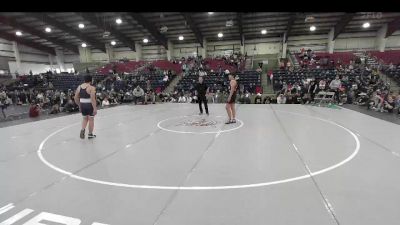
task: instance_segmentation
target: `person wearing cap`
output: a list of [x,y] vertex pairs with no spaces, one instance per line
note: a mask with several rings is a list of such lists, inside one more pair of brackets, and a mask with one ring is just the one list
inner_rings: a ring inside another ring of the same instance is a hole
[[80,133],[80,138],[83,139],[85,138],[85,129],[89,123],[89,129],[88,140],[97,137],[93,134],[94,126],[94,118],[97,113],[96,91],[95,87],[91,85],[92,79],[92,75],[85,75],[84,79],[84,83],[78,86],[76,90],[74,98],[75,102],[79,107],[80,112],[81,112],[83,117],[82,126]]

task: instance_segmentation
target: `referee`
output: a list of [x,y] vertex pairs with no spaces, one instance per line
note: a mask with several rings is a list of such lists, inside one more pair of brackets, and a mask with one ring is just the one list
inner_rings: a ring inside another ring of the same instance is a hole
[[207,104],[206,93],[208,92],[208,88],[206,84],[203,81],[203,77],[201,76],[199,77],[199,81],[196,85],[196,89],[199,106],[200,111],[200,115],[204,114],[203,113],[202,102],[204,103],[206,114],[209,115],[208,107]]

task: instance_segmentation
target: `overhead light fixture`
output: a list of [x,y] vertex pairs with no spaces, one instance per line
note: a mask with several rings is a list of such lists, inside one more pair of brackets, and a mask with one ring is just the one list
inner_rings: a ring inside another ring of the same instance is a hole
[[111,41],[111,45],[114,45],[112,46],[116,45],[116,42],[115,41]]
[[267,30],[266,29],[262,29],[264,30],[261,30],[261,34],[267,34]]
[[148,39],[146,38],[144,38],[143,41],[144,43],[148,43]]
[[362,26],[363,28],[367,28],[370,27],[370,23],[368,22],[364,23]]
[[218,33],[218,37],[221,38],[223,37],[223,33],[219,32],[221,33]]
[[51,28],[50,27],[46,27],[45,30],[48,34],[49,33],[51,32]]
[[84,49],[85,48],[87,47],[86,43],[82,43],[81,45]]
[[121,24],[122,22],[123,21],[119,18],[117,18],[116,21],[117,24]]
[[182,35],[177,38],[180,40],[184,40],[184,37]]
[[315,31],[316,29],[316,27],[314,26],[310,26],[310,31]]
[[77,26],[81,29],[82,29],[86,26],[82,23],[81,23]]
[[20,31],[16,31],[16,35],[18,36],[22,36],[22,32]]
[[209,15],[213,15],[215,13],[213,12],[208,12]]

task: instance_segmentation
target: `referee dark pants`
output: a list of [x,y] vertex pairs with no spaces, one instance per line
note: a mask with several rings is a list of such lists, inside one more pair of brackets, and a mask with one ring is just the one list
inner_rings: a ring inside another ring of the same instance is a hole
[[201,115],[203,112],[202,103],[204,103],[206,114],[209,114],[208,109],[207,101],[206,96],[198,96],[198,100],[199,108]]

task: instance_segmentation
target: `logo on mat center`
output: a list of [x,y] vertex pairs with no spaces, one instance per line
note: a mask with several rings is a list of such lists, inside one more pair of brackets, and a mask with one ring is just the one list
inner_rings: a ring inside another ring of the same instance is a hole
[[216,127],[216,126],[218,123],[218,121],[202,118],[196,118],[194,119],[190,118],[192,119],[187,119],[183,121],[178,123],[176,126],[195,126],[208,127],[206,126]]

